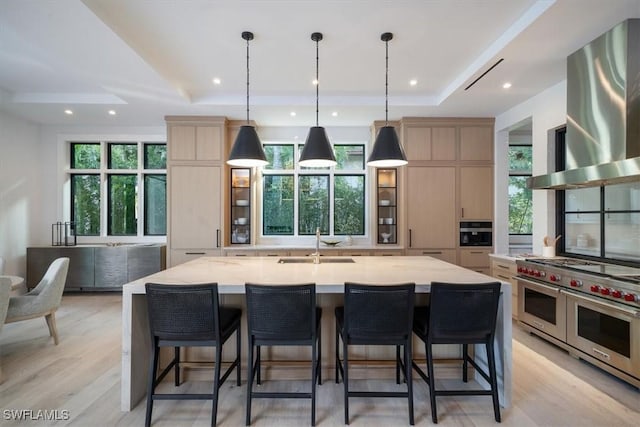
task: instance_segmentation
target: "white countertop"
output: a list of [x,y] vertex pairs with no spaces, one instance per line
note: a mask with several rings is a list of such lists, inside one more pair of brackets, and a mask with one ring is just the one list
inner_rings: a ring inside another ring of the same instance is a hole
[[[343,292],[343,286],[346,281],[376,284],[384,284],[406,282],[416,282],[418,292],[429,292],[431,281],[470,283],[490,282],[497,279],[431,257],[423,256],[400,256],[396,257],[368,256],[353,257],[354,263],[327,263],[325,258],[321,264],[303,263],[281,264],[278,257],[202,257],[129,283],[124,286],[123,291],[132,294],[144,293],[144,283],[149,282],[183,284],[218,282],[220,293],[244,293],[244,284],[248,282],[272,284],[316,283],[318,293],[330,293]],[[350,258],[348,257],[330,257],[334,258]]]

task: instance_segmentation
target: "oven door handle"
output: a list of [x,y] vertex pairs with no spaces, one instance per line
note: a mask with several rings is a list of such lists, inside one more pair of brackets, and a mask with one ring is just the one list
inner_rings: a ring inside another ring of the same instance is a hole
[[537,282],[526,279],[519,276],[518,275],[517,280],[525,282],[534,285],[552,292],[559,293],[560,293],[560,288],[554,287]]
[[596,304],[601,305],[614,310],[625,313],[631,316],[636,318],[640,318],[640,311],[635,310],[615,305],[604,300],[592,298],[578,293],[572,292],[568,290],[562,290],[562,292],[575,298]]

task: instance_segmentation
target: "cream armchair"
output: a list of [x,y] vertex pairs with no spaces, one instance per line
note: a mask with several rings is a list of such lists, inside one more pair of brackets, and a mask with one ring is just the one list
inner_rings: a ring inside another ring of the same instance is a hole
[[52,336],[56,345],[59,343],[55,319],[55,312],[60,304],[66,280],[69,263],[69,258],[58,258],[52,262],[42,279],[36,287],[25,295],[10,297],[5,324],[44,316],[51,336]]
[[[1,332],[6,316],[8,307],[11,282],[9,278],[4,277],[0,277],[0,330]],[[0,363],[0,385],[3,381],[2,368],[2,363]]]

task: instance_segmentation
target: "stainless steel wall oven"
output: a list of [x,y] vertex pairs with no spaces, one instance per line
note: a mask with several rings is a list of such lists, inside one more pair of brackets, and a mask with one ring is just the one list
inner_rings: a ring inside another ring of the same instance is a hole
[[554,258],[534,258],[517,261],[519,323],[527,330],[558,345],[573,354],[603,369],[640,388],[640,268],[592,262],[579,259],[558,257]]

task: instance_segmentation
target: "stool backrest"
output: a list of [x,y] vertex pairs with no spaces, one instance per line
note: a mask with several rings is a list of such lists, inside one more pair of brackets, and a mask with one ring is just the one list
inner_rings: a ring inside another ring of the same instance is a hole
[[258,339],[299,340],[309,340],[315,336],[316,326],[316,284],[280,285],[267,285],[246,283],[245,288],[246,294],[248,331],[250,335]]
[[442,342],[483,342],[494,337],[499,301],[501,284],[496,282],[473,284],[462,284],[433,282],[431,285],[428,335],[433,343]]
[[415,284],[411,283],[392,285],[371,285],[346,282],[345,286],[344,303],[344,322],[345,336],[349,339],[367,339],[371,338],[400,339],[410,334],[412,329],[415,293]]
[[217,283],[193,285],[173,285],[145,283],[146,296],[150,329],[152,337],[162,340],[190,340],[194,341],[201,340],[205,341],[214,340],[218,341],[220,337],[219,316],[219,303]]

